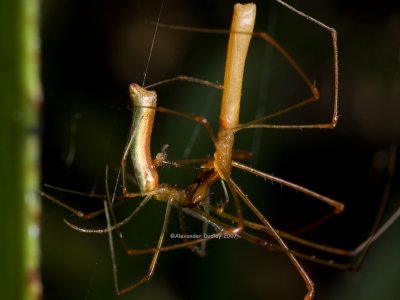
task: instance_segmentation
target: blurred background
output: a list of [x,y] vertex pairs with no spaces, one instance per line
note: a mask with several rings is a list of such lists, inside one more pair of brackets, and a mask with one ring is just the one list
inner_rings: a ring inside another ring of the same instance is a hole
[[[151,57],[147,68],[156,23],[162,1],[46,1],[42,3],[42,76],[45,101],[43,113],[43,183],[77,191],[105,193],[104,176],[106,165],[110,166],[110,185],[114,188],[116,175],[129,131],[131,114],[128,86],[131,82],[150,84],[181,74],[222,83],[228,36],[187,32],[158,28]],[[337,29],[340,67],[339,123],[335,130],[288,130],[246,129],[237,134],[235,148],[252,152],[254,156],[246,164],[303,186],[344,203],[345,212],[302,234],[307,240],[351,250],[367,238],[375,220],[385,187],[389,182],[387,172],[390,147],[400,143],[400,11],[398,2],[349,1],[289,1],[293,6]],[[307,291],[298,273],[284,254],[266,251],[245,241],[226,240],[208,242],[206,255],[203,259],[186,249],[161,254],[153,280],[121,298],[115,296],[107,236],[77,233],[63,223],[64,218],[81,226],[91,228],[105,227],[104,216],[87,222],[79,220],[64,209],[44,199],[42,221],[42,271],[45,299],[302,299]],[[270,121],[278,124],[323,123],[330,121],[333,107],[333,61],[331,40],[328,32],[272,1],[257,1],[256,31],[266,31],[288,51],[320,89],[321,101]],[[341,271],[304,261],[304,266],[316,285],[316,299],[398,299],[400,291],[397,281],[400,275],[400,225],[398,220],[373,246],[360,272]],[[242,98],[241,123],[286,107],[308,97],[310,91],[277,52],[260,40],[253,39],[249,51]],[[330,208],[309,197],[237,170],[231,175],[271,223],[278,229],[296,232],[330,212]],[[205,131],[194,122],[169,115],[157,114],[151,145],[154,156],[164,145],[169,143],[168,158],[172,160],[211,156],[214,149]],[[161,23],[204,28],[229,29],[234,1],[192,1],[166,0],[161,11]],[[179,82],[156,87],[160,106],[207,117],[216,131],[217,127],[221,92],[211,88],[186,82]],[[166,205],[152,202],[124,229],[129,244],[137,249],[156,245]],[[119,242],[115,239],[122,287],[136,281],[147,272],[150,256],[126,257]],[[160,182],[185,185],[192,182],[199,170],[189,168],[165,168],[160,171]],[[76,208],[89,211],[101,208],[102,202],[46,189],[48,193]],[[400,206],[400,164],[397,162],[385,220]],[[292,249],[345,263],[353,261],[291,244]],[[137,205],[139,199],[134,200],[117,211],[122,219]],[[174,209],[168,233],[175,233],[177,215]],[[219,191],[215,191],[215,198],[221,198]],[[138,189],[131,183],[130,191]]]

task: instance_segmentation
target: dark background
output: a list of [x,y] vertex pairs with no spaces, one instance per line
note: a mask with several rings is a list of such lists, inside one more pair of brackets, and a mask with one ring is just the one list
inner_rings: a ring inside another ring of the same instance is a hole
[[[237,134],[236,149],[252,151],[255,156],[247,164],[291,181],[343,202],[346,206],[345,212],[308,232],[304,237],[310,240],[350,250],[367,238],[382,200],[383,189],[388,182],[387,171],[388,149],[400,141],[400,37],[400,11],[397,2],[351,1],[309,1],[291,1],[299,9],[337,29],[340,66],[340,120],[335,130],[288,130],[248,129]],[[142,84],[155,27],[149,23],[157,21],[161,1],[61,1],[42,1],[42,73],[45,101],[43,116],[43,182],[73,190],[104,193],[104,174],[106,165],[110,166],[112,187],[129,130],[131,114],[127,84],[133,82]],[[186,249],[161,254],[153,280],[120,299],[303,299],[305,288],[299,275],[284,254],[268,252],[247,242],[230,240],[209,242],[206,257],[200,258]],[[63,223],[63,217],[84,227],[104,227],[104,219],[82,222],[60,207],[44,199],[42,222],[42,260],[44,299],[115,299],[107,238],[103,235],[88,235],[73,231]],[[272,121],[277,123],[326,122],[331,119],[333,72],[330,34],[272,1],[259,1],[255,30],[268,32],[294,57],[320,89],[322,101]],[[304,266],[316,284],[317,299],[396,299],[400,294],[397,279],[400,275],[400,254],[399,226],[398,221],[382,238],[375,242],[361,272],[347,272],[305,262]],[[159,28],[157,34],[146,78],[147,85],[180,74],[222,82],[228,36],[176,31]],[[271,113],[308,97],[308,91],[296,75],[271,47],[255,39],[251,43],[246,69],[242,101],[241,122],[250,121],[259,113]],[[329,212],[329,208],[315,200],[236,170],[232,176],[275,227],[292,232],[309,224]],[[152,140],[153,156],[165,144],[169,144],[168,155],[170,160],[211,155],[214,149],[205,132],[193,122],[158,113]],[[189,1],[166,0],[161,15],[162,23],[208,28],[230,28],[233,1]],[[216,130],[221,93],[210,88],[184,82],[158,87],[159,105],[207,117]],[[124,229],[130,245],[140,248],[155,245],[161,226],[165,204],[151,203]],[[145,256],[126,258],[116,239],[122,286],[134,282],[146,273],[151,257]],[[196,169],[161,169],[161,182],[189,184],[196,175]],[[95,200],[49,191],[73,207],[88,211],[101,207]],[[400,205],[400,166],[397,162],[394,183],[384,218],[390,216]],[[291,245],[295,249],[343,262],[340,258]],[[169,232],[175,232],[176,214],[173,214]],[[129,212],[136,204],[135,198],[125,209]],[[125,216],[124,208],[118,212]]]

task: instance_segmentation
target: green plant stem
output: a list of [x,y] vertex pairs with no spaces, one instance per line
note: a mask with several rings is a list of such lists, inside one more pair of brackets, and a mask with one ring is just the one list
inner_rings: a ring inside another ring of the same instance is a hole
[[0,222],[0,287],[2,299],[40,299],[41,291],[39,264],[39,226],[40,204],[37,192],[39,180],[39,169],[38,164],[39,150],[38,127],[38,110],[40,106],[41,94],[38,69],[39,61],[38,16],[38,0],[1,0],[0,5],[0,144],[0,178],[1,186],[0,209],[1,213]]

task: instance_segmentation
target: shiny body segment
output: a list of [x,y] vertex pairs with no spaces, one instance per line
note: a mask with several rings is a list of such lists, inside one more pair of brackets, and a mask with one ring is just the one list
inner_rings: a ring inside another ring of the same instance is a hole
[[153,125],[157,107],[157,94],[153,91],[149,91],[136,84],[131,84],[129,88],[132,104],[134,110],[131,130],[132,138],[130,153],[136,180],[141,192],[148,192],[158,188],[158,173],[151,157],[150,144]]

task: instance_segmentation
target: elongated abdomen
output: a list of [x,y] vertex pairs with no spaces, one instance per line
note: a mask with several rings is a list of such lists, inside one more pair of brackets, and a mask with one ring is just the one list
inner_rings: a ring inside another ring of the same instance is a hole
[[154,190],[158,187],[158,174],[155,166],[152,161],[150,148],[151,136],[157,105],[157,94],[153,91],[149,91],[136,84],[131,84],[129,88],[131,97],[132,104],[134,111],[131,132],[133,136],[130,152],[134,170],[135,176],[141,192],[146,192]]

